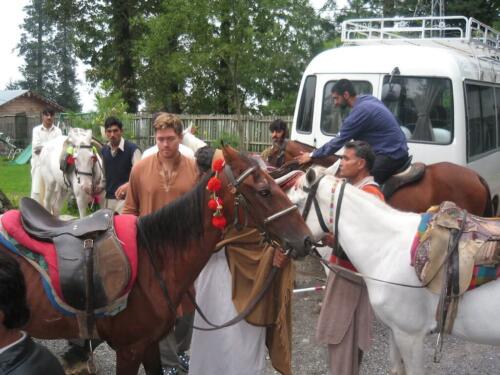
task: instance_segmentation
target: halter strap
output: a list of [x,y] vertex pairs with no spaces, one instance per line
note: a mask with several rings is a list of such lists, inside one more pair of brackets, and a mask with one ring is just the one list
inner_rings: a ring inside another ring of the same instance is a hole
[[322,229],[327,234],[329,231],[328,227],[325,222],[316,196],[319,184],[325,175],[322,175],[310,188],[304,187],[303,191],[304,189],[308,194],[304,209],[302,213],[303,220],[306,220],[308,216],[312,203],[314,203],[316,214],[320,225]]

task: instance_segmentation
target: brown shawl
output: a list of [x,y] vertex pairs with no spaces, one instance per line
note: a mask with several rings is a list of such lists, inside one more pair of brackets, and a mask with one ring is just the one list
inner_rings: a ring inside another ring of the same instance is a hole
[[[291,340],[292,336],[291,323],[291,300],[294,276],[294,268],[291,261],[287,266],[279,270],[268,291],[246,320],[250,324],[267,327],[266,334],[266,342],[273,367],[282,374],[291,375]],[[260,234],[254,229],[245,229],[239,232],[233,229],[228,231],[225,238],[237,237],[235,240],[226,245],[226,252],[232,277],[233,302],[237,311],[241,312],[261,289],[264,282],[271,269],[275,248],[262,243]]]

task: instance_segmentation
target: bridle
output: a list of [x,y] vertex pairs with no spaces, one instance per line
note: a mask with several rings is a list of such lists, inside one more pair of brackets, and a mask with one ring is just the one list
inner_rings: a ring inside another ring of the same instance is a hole
[[[221,329],[236,324],[248,316],[266,293],[271,285],[278,270],[277,266],[272,266],[263,284],[262,288],[256,296],[248,304],[242,312],[232,319],[221,325],[217,325],[209,321],[206,316],[197,304],[195,299],[189,291],[186,294],[192,302],[200,316],[210,327],[206,328],[193,325],[193,328],[202,331],[211,331]],[[226,164],[224,168],[224,172],[229,180],[229,186],[234,188],[236,192],[234,200],[235,210],[234,214],[235,218],[235,223],[241,227],[241,223],[236,219],[239,215],[239,207],[242,206],[244,210],[245,220],[244,224],[246,227],[248,214],[249,205],[247,200],[241,191],[239,191],[239,187],[243,181],[253,173],[259,167],[255,166],[248,167],[236,179],[230,167]],[[140,234],[145,243],[145,247],[147,252],[156,277],[159,281],[160,287],[171,311],[176,315],[176,308],[169,294],[165,281],[161,275],[160,271],[157,264],[154,260],[152,252],[146,237],[141,232]],[[293,205],[269,216],[263,220],[263,225],[259,226],[259,229],[264,242],[274,246],[280,246],[276,241],[272,240],[265,226],[271,222],[297,209],[297,205]],[[288,255],[292,249],[285,249],[285,254]],[[137,226],[139,232],[141,227]]]
[[[100,161],[94,153],[95,158],[95,162],[94,162],[90,171],[82,171],[78,169],[75,161],[74,170],[75,176],[78,184],[82,183],[81,182],[80,176],[87,176],[91,177],[92,184],[91,187],[91,192],[95,192],[96,188],[96,184],[97,182],[95,179],[95,165],[97,164],[102,174],[103,169]],[[81,144],[83,145],[73,146],[75,148],[82,149],[88,149],[93,150],[94,146],[90,144]],[[71,185],[71,182],[70,182],[68,187],[72,186]]]
[[303,190],[308,193],[305,205],[302,214],[304,221],[306,221],[309,214],[312,202],[314,204],[315,212],[322,230],[325,234],[330,232],[327,226],[323,217],[319,203],[316,196],[319,185],[321,181],[326,175],[323,175],[313,184],[309,188],[304,186]]
[[[235,177],[230,167],[226,164],[224,168],[224,171],[229,180],[229,185],[235,188],[236,192],[234,200],[234,206],[235,208],[233,225],[239,230],[247,226],[249,206],[248,201],[239,189],[240,184],[258,168],[257,166],[252,166],[248,168],[236,178]],[[266,225],[280,218],[297,209],[297,205],[293,205],[282,210],[270,215],[263,220],[263,225],[258,225],[258,228],[265,242],[273,245],[277,245],[276,241],[272,240],[271,237],[266,229]],[[239,208],[243,207],[244,223],[243,226],[239,220]],[[286,254],[288,255],[291,249],[284,249]]]

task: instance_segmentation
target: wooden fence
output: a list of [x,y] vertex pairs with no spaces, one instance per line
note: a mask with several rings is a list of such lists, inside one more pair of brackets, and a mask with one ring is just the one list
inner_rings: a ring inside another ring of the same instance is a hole
[[[180,115],[185,127],[192,125],[196,128],[196,135],[211,145],[217,145],[222,139],[238,147],[239,149],[254,152],[260,152],[271,144],[269,129],[269,124],[279,116],[241,116],[241,125],[238,124],[237,115]],[[132,116],[131,118],[124,121],[124,131],[127,138],[134,141],[143,150],[154,144],[154,130],[152,126],[152,115],[142,113]],[[75,118],[74,115],[70,117],[61,113],[60,122],[62,127],[71,127],[81,123],[83,120],[89,124],[93,122],[93,114],[82,114]],[[291,128],[292,116],[283,116],[281,117],[288,125],[289,129]],[[239,125],[243,127],[244,139],[240,139]],[[93,129],[94,134],[100,134],[100,129]]]

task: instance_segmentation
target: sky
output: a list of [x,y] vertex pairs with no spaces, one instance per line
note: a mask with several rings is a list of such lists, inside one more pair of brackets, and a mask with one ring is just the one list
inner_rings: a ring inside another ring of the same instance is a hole
[[[6,1],[2,1],[0,16],[0,57],[2,55],[0,71],[0,90],[3,90],[9,82],[18,80],[22,78],[18,68],[24,63],[23,58],[19,57],[16,48],[21,36],[21,28],[25,14],[23,10],[24,6],[28,4],[29,0],[16,0]],[[80,63],[77,69],[78,78],[81,82],[79,86],[80,100],[83,106],[82,111],[87,112],[95,109],[94,96],[92,89],[85,79],[85,66]],[[311,4],[316,8],[321,7],[325,0],[310,0]],[[339,0],[336,4],[344,4],[347,0]]]

